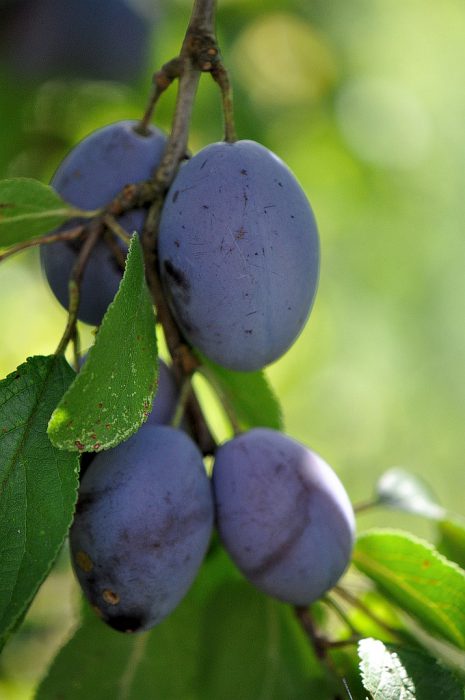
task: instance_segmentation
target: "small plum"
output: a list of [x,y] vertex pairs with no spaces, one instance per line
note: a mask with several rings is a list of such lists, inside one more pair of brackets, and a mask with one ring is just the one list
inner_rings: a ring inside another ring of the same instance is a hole
[[[144,136],[136,131],[137,121],[120,121],[97,130],[85,138],[67,155],[58,168],[52,180],[51,184],[64,200],[82,209],[93,210],[109,203],[125,185],[148,179],[160,161],[166,144],[166,136],[158,129],[152,126]],[[82,321],[92,325],[100,324],[107,308],[116,294],[121,278],[121,271],[105,241],[100,240],[93,250],[85,269],[81,285],[81,294],[78,317]],[[74,241],[66,241],[41,246],[41,258],[43,269],[52,290],[63,307],[68,308],[68,281],[82,243]],[[120,225],[130,234],[136,231],[140,233],[144,223],[146,210],[136,209],[123,214],[119,219]]]

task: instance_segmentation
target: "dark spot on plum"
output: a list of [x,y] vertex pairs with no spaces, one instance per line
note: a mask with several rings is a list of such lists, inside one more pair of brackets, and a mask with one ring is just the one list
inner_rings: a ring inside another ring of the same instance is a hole
[[240,172],[241,175],[247,175],[247,170],[245,169],[241,169]]
[[176,190],[173,195],[172,197],[172,201],[173,203],[176,202],[177,199],[179,195],[179,190]]
[[186,292],[190,289],[190,285],[183,271],[175,267],[170,260],[165,260],[164,267],[166,272],[177,286],[181,287]]
[[106,621],[112,628],[125,633],[132,633],[138,631],[144,624],[145,620],[145,616],[139,613],[135,613],[133,614],[110,616],[106,618]]
[[75,560],[76,564],[80,569],[86,573],[88,573],[92,570],[94,565],[92,561],[87,553],[79,549],[75,556]]
[[246,232],[243,226],[241,226],[239,230],[234,234],[236,240],[240,240],[243,239],[246,233]]
[[177,240],[175,240],[174,243],[177,248],[181,247],[180,246],[180,242]]
[[204,205],[203,203],[202,208],[208,210],[209,208],[209,206],[205,204]]
[[247,334],[252,334],[253,332],[253,330],[251,329],[244,329],[244,332]]
[[290,215],[290,218],[293,219],[296,217],[294,215]]
[[200,169],[203,169],[206,164],[208,161],[208,159],[206,159],[202,164],[200,167]]

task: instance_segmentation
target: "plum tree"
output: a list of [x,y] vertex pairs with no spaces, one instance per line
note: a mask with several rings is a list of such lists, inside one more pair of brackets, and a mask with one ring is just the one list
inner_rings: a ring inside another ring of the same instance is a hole
[[246,577],[259,589],[279,599],[298,605],[307,605],[320,597],[336,583],[349,563],[354,537],[354,516],[348,496],[335,473],[321,458],[306,447],[283,434],[269,429],[258,428],[234,438],[220,447],[216,455],[213,472],[213,484],[218,529],[224,545],[234,562]]
[[[68,202],[83,209],[94,209],[105,205],[127,184],[147,179],[161,160],[167,137],[158,129],[151,126],[144,136],[135,130],[136,121],[121,121],[109,125],[92,133],[83,140],[67,155],[58,168],[51,183],[58,193]],[[117,290],[121,277],[121,271],[104,241],[99,241],[95,247],[85,269],[81,286],[81,295],[78,317],[89,325],[98,325]],[[68,281],[81,244],[75,241],[60,242],[42,246],[41,257],[43,268],[52,291],[63,306],[68,308]],[[136,209],[121,215],[119,222],[128,232],[141,231],[146,210]]]
[[147,630],[161,621],[176,607],[191,585],[208,547],[213,523],[213,506],[211,485],[204,469],[201,453],[191,439],[182,431],[164,426],[145,425],[127,441],[113,449],[97,455],[82,480],[74,522],[70,532],[70,542],[73,565],[81,585],[90,602],[108,624],[118,630],[128,632]]
[[208,357],[221,365],[234,370],[256,370],[279,358],[292,344],[304,326],[316,293],[319,268],[319,240],[314,216],[304,192],[286,165],[269,150],[253,141],[241,141],[234,143],[215,143],[204,148],[181,168],[170,189],[163,208],[159,234],[160,272],[169,303],[180,327],[188,340]]
[[46,79],[66,76],[89,79],[129,81],[137,79],[147,64],[152,26],[136,7],[125,0],[68,0],[62,3],[55,0],[17,0],[2,7],[1,54],[17,75],[33,79]]

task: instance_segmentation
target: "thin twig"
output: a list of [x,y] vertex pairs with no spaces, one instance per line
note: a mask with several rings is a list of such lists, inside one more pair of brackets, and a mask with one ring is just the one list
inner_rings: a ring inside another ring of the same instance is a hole
[[192,391],[191,377],[185,377],[180,392],[175,411],[173,417],[171,421],[171,426],[177,428],[181,425],[186,410],[186,406],[190,395]]
[[359,635],[359,631],[353,624],[346,613],[342,608],[337,601],[336,601],[328,594],[322,599],[322,603],[325,604],[332,609],[347,627],[354,636]]
[[130,243],[131,237],[126,230],[122,227],[114,216],[110,214],[106,214],[103,219],[106,226],[128,247]]
[[333,588],[333,592],[353,606],[357,608],[362,612],[380,627],[383,629],[389,634],[397,639],[401,639],[401,634],[389,625],[371,610],[368,605],[352,594],[346,589],[338,585]]
[[85,225],[80,225],[69,229],[51,233],[35,238],[23,241],[8,248],[2,253],[0,255],[0,262],[9,257],[32,247],[35,247],[40,245],[53,243],[59,241],[66,241],[73,240],[81,236]]
[[175,57],[163,65],[161,69],[154,74],[152,79],[153,85],[151,94],[144,114],[136,130],[139,133],[146,134],[156,105],[160,97],[163,93],[172,83],[176,79],[180,76],[181,69],[179,57]]
[[69,297],[68,320],[63,335],[54,354],[63,354],[69,342],[74,336],[77,320],[77,315],[80,299],[80,286],[86,265],[92,251],[99,239],[103,230],[103,221],[100,217],[93,220],[88,227],[88,234],[80,250],[72,270],[69,282]]
[[232,87],[228,72],[224,66],[220,61],[211,72],[213,78],[220,88],[222,97],[222,103],[224,122],[224,140],[229,143],[234,143],[237,139],[233,109],[233,104]]
[[326,645],[323,640],[318,634],[309,610],[306,606],[294,606],[294,612],[301,626],[311,643],[315,651],[317,657],[321,660],[325,659],[326,655]]
[[370,510],[377,507],[381,506],[379,499],[375,498],[374,499],[370,499],[358,503],[353,505],[353,509],[355,513],[359,513]]

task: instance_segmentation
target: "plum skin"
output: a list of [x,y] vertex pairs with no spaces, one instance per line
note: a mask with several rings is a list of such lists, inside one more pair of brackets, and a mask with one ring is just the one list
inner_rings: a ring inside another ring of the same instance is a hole
[[[108,125],[91,133],[73,148],[61,163],[52,179],[51,184],[64,200],[82,209],[93,210],[107,204],[128,184],[148,179],[160,161],[166,144],[166,135],[155,127],[151,127],[146,135],[142,135],[133,130],[139,122],[127,120]],[[118,288],[122,274],[110,250],[101,239],[94,248],[86,266],[81,285],[81,295],[78,318],[90,325],[99,325]],[[63,307],[68,308],[68,281],[81,246],[76,240],[43,245],[40,252],[43,270],[54,294]],[[141,232],[146,214],[145,209],[134,209],[119,217],[119,222],[130,235],[134,231]],[[78,222],[74,221],[65,225],[69,228]]]
[[82,481],[74,521],[70,531],[70,545],[74,570],[86,596],[103,620],[118,631],[131,632],[147,630],[160,622],[177,606],[193,582],[208,547],[213,524],[213,505],[211,485],[204,468],[201,454],[191,439],[184,432],[165,426],[145,425],[127,441],[110,450],[97,454]]
[[201,150],[181,168],[169,190],[161,215],[158,244],[160,274],[171,309],[186,339],[213,361],[232,370],[248,371],[257,370],[279,358],[293,343],[305,325],[316,294],[319,272],[319,241],[315,218],[304,192],[287,166],[269,150],[254,141],[239,141],[235,143],[214,143]]
[[151,411],[147,419],[148,424],[168,425],[173,418],[179,398],[179,391],[171,369],[164,361],[159,358],[158,363],[158,384]]
[[295,605],[307,605],[318,599],[336,584],[350,562],[355,530],[353,510],[346,492],[334,471],[317,455],[303,445],[283,434],[269,429],[257,428],[235,438],[221,446],[216,454],[213,472],[213,486],[218,530],[224,546],[239,569],[253,585],[271,596]]

